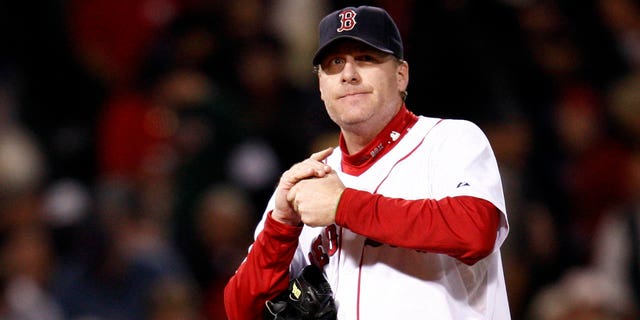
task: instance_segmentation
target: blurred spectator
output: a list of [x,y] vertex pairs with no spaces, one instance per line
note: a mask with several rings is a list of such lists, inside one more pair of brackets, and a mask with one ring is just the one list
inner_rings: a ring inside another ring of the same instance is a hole
[[25,3],[4,1],[2,5],[2,26],[7,36],[2,38],[1,56],[9,62],[0,66],[0,73],[7,75],[13,95],[17,100],[14,109],[14,119],[30,131],[38,142],[46,159],[50,177],[55,179],[70,176],[81,179],[86,182],[93,178],[94,168],[93,130],[97,107],[104,95],[103,87],[75,61],[70,49],[71,44],[65,23],[67,1],[41,1],[37,9]]
[[56,260],[55,253],[50,243],[51,239],[43,225],[32,225],[30,226],[18,226],[9,232],[3,242],[0,254],[0,261],[2,261],[2,274],[5,287],[2,296],[6,310],[0,314],[0,318],[5,319],[28,320],[65,320],[61,308],[50,293],[50,285]]
[[530,56],[532,77],[523,88],[528,116],[532,124],[533,148],[530,171],[533,182],[541,192],[541,198],[551,212],[552,224],[562,238],[558,243],[560,254],[555,256],[558,260],[547,262],[555,269],[548,280],[560,275],[566,267],[587,263],[591,250],[591,236],[605,208],[625,197],[625,190],[620,184],[621,179],[620,164],[625,161],[625,150],[610,134],[599,81],[595,79],[588,55],[582,49],[581,37],[577,37],[576,9],[558,1],[538,0],[525,3],[518,7],[517,15]]
[[543,289],[533,300],[527,319],[532,320],[628,320],[635,319],[627,310],[616,308],[618,296],[612,283],[593,270],[585,268],[575,268],[566,273],[559,282]]
[[90,209],[91,203],[89,192],[81,183],[73,179],[62,179],[58,181],[50,182],[48,187],[45,191],[44,206],[45,219],[49,225],[55,228],[62,228],[69,225],[72,225],[84,219]]
[[93,198],[88,188],[76,179],[66,178],[50,182],[44,192],[42,202],[42,212],[44,216],[44,220],[51,235],[52,245],[58,260],[65,261],[74,257],[79,254],[78,249],[78,236],[83,226],[83,221],[86,221],[93,209]]
[[121,96],[115,96],[108,101],[101,116],[98,131],[98,174],[100,178],[108,179],[112,177],[127,177],[134,180],[140,179],[144,174],[145,170],[151,171],[164,169],[171,166],[173,160],[170,148],[168,146],[168,140],[174,132],[176,124],[176,120],[171,112],[161,104],[155,107],[150,98],[138,93],[132,93]]
[[624,171],[624,185],[629,191],[628,199],[612,205],[609,209],[609,213],[603,218],[594,234],[594,252],[592,264],[615,289],[616,297],[615,306],[633,311],[636,318],[640,315],[640,192],[640,121],[640,96],[637,92],[640,88],[640,79],[635,72],[615,83],[608,95],[609,106],[618,135],[619,140],[625,142],[631,152],[628,163],[622,167]]
[[119,90],[133,84],[143,60],[148,55],[148,51],[155,38],[156,34],[166,26],[181,9],[179,0],[81,0],[68,2],[68,30],[76,57],[90,72],[100,78],[110,89]]
[[607,110],[611,117],[615,131],[616,138],[621,142],[631,147],[637,147],[640,143],[640,68],[619,79],[611,85],[608,92],[606,92]]
[[191,282],[184,279],[167,277],[162,279],[153,284],[148,303],[148,310],[143,320],[193,320],[222,319],[220,318],[207,318],[202,315],[200,304],[200,296],[196,286],[194,286]]
[[[283,44],[273,35],[261,33],[241,44],[237,52],[238,57],[235,62],[235,75],[239,92],[243,93],[237,105],[240,124],[247,137],[232,155],[230,171],[232,181],[249,190],[255,203],[265,203],[271,195],[273,185],[276,181],[280,168],[289,166],[299,159],[307,156],[309,143],[318,135],[329,129],[335,130],[317,97],[317,93],[298,88],[288,81],[284,69],[278,61],[285,59]],[[313,71],[309,64],[309,73]]]
[[618,308],[632,311],[636,318],[640,316],[640,258],[640,149],[636,149],[632,161],[628,167],[627,179],[631,181],[633,193],[631,200],[612,208],[612,212],[603,219],[594,235],[595,241],[594,256],[592,264],[605,278],[607,282],[611,284],[615,290],[616,298],[613,303]]
[[47,169],[44,156],[39,146],[31,135],[15,123],[9,122],[10,118],[5,118],[4,126],[0,126],[0,199],[0,276],[2,280],[1,304],[5,307],[0,312],[0,317],[10,319],[22,319],[63,320],[60,308],[52,298],[49,292],[50,281],[56,260],[55,251],[50,244],[51,240],[45,226],[45,220],[42,214],[41,194],[46,177]]
[[98,190],[97,206],[92,218],[84,221],[82,232],[76,240],[79,249],[75,259],[68,259],[60,263],[56,275],[52,292],[64,311],[65,319],[80,319],[84,317],[92,317],[98,319],[144,319],[148,311],[147,306],[155,283],[169,277],[189,279],[189,275],[182,259],[177,253],[170,242],[165,239],[163,231],[159,223],[142,208],[138,190],[129,188],[125,185],[108,185]]
[[640,66],[640,5],[637,1],[631,0],[597,0],[596,4],[599,15],[604,25],[610,32],[614,40],[616,50],[618,51],[629,70],[637,70]]
[[215,1],[206,0],[207,5],[192,6],[183,10],[181,14],[174,17],[156,38],[140,68],[140,72],[137,76],[138,84],[143,85],[153,81],[158,75],[172,69],[182,68],[200,71],[210,79],[226,95],[233,95],[235,89],[229,82],[229,77],[233,70],[233,63],[229,63],[234,57],[235,46],[233,40],[226,31],[226,12],[222,3],[216,5]]
[[189,229],[193,222],[190,212],[199,193],[211,182],[225,179],[227,158],[230,151],[238,142],[243,133],[236,128],[232,100],[204,74],[196,69],[176,67],[160,73],[148,90],[121,97],[114,97],[106,109],[102,124],[100,154],[101,166],[100,177],[105,180],[125,178],[140,189],[145,209],[154,211],[153,215],[163,226],[171,237],[176,237],[179,250],[185,252],[186,258],[191,257],[190,246],[193,236]]
[[592,241],[592,235],[602,216],[612,205],[626,201],[629,191],[628,180],[626,176],[626,164],[628,160],[628,150],[620,142],[613,139],[607,130],[607,117],[603,109],[601,101],[590,92],[578,89],[568,94],[565,99],[557,106],[554,115],[555,126],[558,135],[561,153],[558,161],[561,171],[556,174],[567,201],[566,214],[568,225],[566,231],[574,262],[583,263],[590,259]]
[[533,148],[531,126],[522,114],[511,112],[494,112],[486,120],[480,123],[492,144],[500,169],[507,209],[510,214],[510,238],[503,246],[503,258],[511,314],[514,319],[523,319],[530,299],[540,287],[553,280],[556,272],[560,238],[550,210],[542,200],[537,185],[533,183],[529,169]]
[[0,181],[3,181],[0,185],[0,231],[4,233],[23,226],[39,225],[43,220],[39,210],[41,192],[47,177],[47,165],[45,157],[39,145],[30,133],[17,125],[0,128]]
[[268,29],[266,23],[271,9],[271,5],[270,1],[258,0],[238,0],[234,1],[224,1],[225,19],[225,27],[224,31],[230,39],[240,43],[250,40],[263,31]]
[[272,2],[269,18],[267,17],[268,30],[273,30],[274,34],[281,40],[284,46],[284,51],[282,54],[282,64],[287,81],[300,90],[315,90],[314,86],[315,84],[314,77],[309,76],[309,72],[312,70],[311,61],[317,47],[317,39],[308,35],[316,33],[317,23],[322,17],[328,13],[330,9],[328,0],[276,0]]
[[227,183],[217,183],[203,193],[196,208],[196,218],[193,231],[199,240],[197,244],[201,249],[202,255],[198,265],[200,267],[196,275],[203,279],[204,309],[207,319],[225,319],[223,295],[223,290],[226,283],[233,274],[246,255],[247,249],[252,240],[251,235],[251,230],[254,225],[254,208],[248,194],[244,190]]

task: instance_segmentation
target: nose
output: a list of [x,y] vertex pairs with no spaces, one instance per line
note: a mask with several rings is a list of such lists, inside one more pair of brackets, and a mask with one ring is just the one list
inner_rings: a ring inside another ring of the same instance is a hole
[[359,81],[359,75],[355,61],[352,57],[348,57],[345,62],[342,72],[342,82],[345,83],[353,83]]

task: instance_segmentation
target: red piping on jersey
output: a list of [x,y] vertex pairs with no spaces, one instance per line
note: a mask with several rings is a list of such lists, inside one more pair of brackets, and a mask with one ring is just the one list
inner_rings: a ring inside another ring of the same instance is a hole
[[366,246],[366,240],[363,244],[359,265],[358,275],[357,288],[357,292],[356,313],[356,319],[359,320],[360,318],[360,300],[361,282],[362,268],[364,257],[364,253]]

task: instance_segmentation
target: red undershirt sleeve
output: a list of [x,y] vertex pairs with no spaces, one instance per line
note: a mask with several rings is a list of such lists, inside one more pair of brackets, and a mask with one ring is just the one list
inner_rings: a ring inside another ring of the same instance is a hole
[[270,213],[265,221],[264,228],[252,245],[247,257],[226,285],[224,292],[225,309],[229,320],[248,320],[261,319],[265,302],[288,288],[289,280],[289,267],[298,244],[298,239],[303,227],[295,227],[280,223],[272,219]]
[[499,225],[501,212],[487,200],[469,196],[446,197],[440,200],[427,199],[409,200],[388,197],[363,191],[347,188],[343,193],[338,206],[336,216],[336,224],[347,228],[354,232],[379,242],[395,246],[428,252],[445,254],[458,259],[469,266],[489,255],[493,251]]

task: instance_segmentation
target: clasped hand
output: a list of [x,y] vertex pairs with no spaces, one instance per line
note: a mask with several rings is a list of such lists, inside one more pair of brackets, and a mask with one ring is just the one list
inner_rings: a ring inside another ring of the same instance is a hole
[[297,225],[301,222],[310,226],[326,226],[334,223],[338,202],[345,187],[334,170],[323,161],[333,152],[333,147],[313,154],[307,159],[294,165],[281,176],[275,195],[275,206],[271,217],[280,222],[292,225]]

